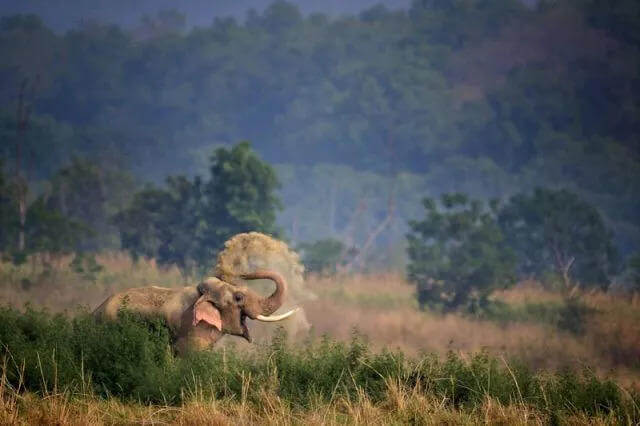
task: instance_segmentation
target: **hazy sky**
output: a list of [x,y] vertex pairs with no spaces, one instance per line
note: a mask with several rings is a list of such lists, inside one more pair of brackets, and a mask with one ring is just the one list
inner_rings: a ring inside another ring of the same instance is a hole
[[[144,14],[152,14],[160,10],[175,9],[185,14],[187,18],[187,25],[207,26],[215,16],[235,16],[243,19],[248,9],[262,10],[273,1],[271,0],[99,0],[0,0],[0,14],[4,16],[19,13],[36,13],[51,27],[57,30],[64,30],[74,26],[81,21],[94,19],[117,23],[127,26],[135,25]],[[353,14],[371,6],[382,3],[390,9],[407,8],[412,0],[294,0],[290,2],[297,4],[304,13],[321,12],[332,15]]]

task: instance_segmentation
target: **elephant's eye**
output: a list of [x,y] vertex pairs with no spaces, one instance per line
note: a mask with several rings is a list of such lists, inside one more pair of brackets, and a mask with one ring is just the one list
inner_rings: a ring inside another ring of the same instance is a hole
[[244,294],[239,292],[234,294],[234,298],[236,302],[240,303],[244,301]]

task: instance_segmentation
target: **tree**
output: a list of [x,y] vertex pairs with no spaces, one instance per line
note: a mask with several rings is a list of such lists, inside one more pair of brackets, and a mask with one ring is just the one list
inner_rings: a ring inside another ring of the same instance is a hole
[[120,229],[122,247],[128,250],[134,258],[141,256],[156,258],[160,264],[175,264],[186,274],[192,272],[197,263],[205,261],[202,252],[202,230],[204,226],[202,222],[202,195],[200,178],[196,178],[193,182],[183,176],[167,177],[165,190],[148,186],[136,194],[130,206],[115,216],[114,221]]
[[280,184],[273,168],[262,160],[252,151],[248,142],[241,142],[231,149],[217,148],[211,158],[210,179],[204,186],[203,219],[207,225],[204,246],[211,256],[214,256],[226,240],[238,233],[253,231],[274,234],[278,232],[275,225],[276,213],[282,206],[275,192]]
[[88,159],[74,156],[69,164],[57,171],[51,180],[52,186],[52,193],[49,203],[67,217],[95,231],[91,238],[86,238],[80,241],[76,250],[85,251],[93,251],[106,248],[119,248],[119,242],[117,230],[111,221],[112,216],[123,209],[131,199],[131,192],[135,187],[135,182],[131,175],[116,168],[106,165],[102,165]]
[[423,202],[426,212],[426,218],[421,221],[411,221],[408,237],[408,252],[410,260],[408,267],[408,273],[410,280],[416,283],[418,299],[421,306],[427,305],[434,308],[443,310],[464,309],[468,311],[475,311],[487,305],[489,295],[496,289],[508,287],[514,283],[514,255],[506,245],[501,231],[496,222],[495,213],[497,206],[494,202],[487,210],[480,201],[471,201],[462,193],[442,194],[440,207],[431,198],[425,198]]
[[57,255],[66,254],[74,251],[78,243],[83,237],[92,231],[79,223],[65,216],[59,211],[49,205],[45,197],[41,196],[29,205],[26,214],[26,224],[25,231],[27,236],[25,250],[26,253],[45,253],[49,255]]
[[19,222],[16,184],[12,185],[8,183],[0,160],[0,251],[11,255],[14,262],[21,263],[26,259],[27,255],[35,253],[46,253],[50,255],[56,255],[68,253],[75,250],[79,241],[91,234],[91,230],[82,224],[66,216],[52,205],[51,200],[44,196],[40,196],[25,208],[25,219],[24,223],[25,247],[19,247],[16,243],[16,238],[21,227]]
[[135,195],[131,205],[116,215],[114,219],[120,230],[122,244],[134,257],[141,256],[155,257],[161,264],[176,264],[186,274],[207,268],[227,239],[238,233],[252,231],[275,233],[275,213],[281,204],[275,194],[278,183],[274,170],[267,164],[263,162],[252,152],[248,143],[242,142],[230,149],[218,148],[211,157],[210,178],[204,183],[199,176],[191,180],[182,176],[168,177],[165,188],[147,187]]
[[566,291],[572,286],[570,274],[582,284],[607,288],[610,282],[609,278],[617,269],[617,254],[612,242],[612,234],[606,227],[602,217],[596,208],[568,190],[563,189],[557,190],[538,188],[531,194],[520,193],[512,197],[499,213],[499,222],[508,243],[518,256],[518,271],[521,276],[532,276],[541,278],[546,272],[553,271],[562,278]]

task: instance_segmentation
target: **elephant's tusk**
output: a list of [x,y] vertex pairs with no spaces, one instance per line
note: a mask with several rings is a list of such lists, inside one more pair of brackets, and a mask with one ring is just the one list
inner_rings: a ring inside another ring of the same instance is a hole
[[259,315],[256,317],[256,321],[257,320],[265,322],[274,322],[283,320],[289,317],[298,311],[301,308],[295,308],[283,314],[279,315],[275,315],[267,316]]

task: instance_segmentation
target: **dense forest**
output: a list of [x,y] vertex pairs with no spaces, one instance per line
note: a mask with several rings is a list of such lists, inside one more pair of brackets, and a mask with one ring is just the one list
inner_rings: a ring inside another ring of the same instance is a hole
[[275,167],[283,209],[276,215],[280,235],[297,244],[335,236],[349,246],[362,247],[375,236],[371,262],[402,263],[408,221],[422,216],[421,199],[456,190],[481,199],[506,198],[539,186],[569,189],[599,209],[623,257],[639,250],[640,232],[640,8],[635,0],[539,1],[535,7],[516,0],[414,0],[407,10],[390,10],[379,4],[354,16],[332,17],[317,13],[305,15],[293,4],[278,0],[261,12],[249,11],[244,19],[217,18],[208,26],[186,28],[183,14],[165,10],[126,28],[95,21],[85,22],[64,33],[52,31],[37,15],[9,15],[0,21],[0,153],[6,182],[19,175],[27,182],[31,214],[58,224],[44,206],[53,206],[75,220],[63,223],[81,234],[89,222],[94,238],[81,240],[87,249],[120,248],[120,236],[113,218],[134,200],[134,192],[146,184],[161,185],[169,175],[178,186],[177,174],[194,183],[209,169],[214,150],[248,140],[261,159]]
[[[190,0],[182,2],[171,0],[138,0],[133,3],[128,0],[112,0],[108,2],[77,0],[30,0],[26,2],[22,0],[4,0],[0,8],[0,15],[13,15],[21,13],[32,13],[38,15],[52,28],[57,31],[63,31],[72,28],[81,22],[92,20],[114,23],[127,28],[135,27],[139,21],[164,10],[175,10],[184,16],[184,23],[186,27],[208,25],[215,17],[232,16],[242,19],[250,8],[262,13],[274,0],[240,0],[230,1]],[[320,12],[332,16],[357,13],[366,8],[379,4],[396,9],[407,8],[412,0],[325,0],[321,2],[313,0],[292,0],[294,4],[304,13]],[[537,0],[524,0],[528,2],[534,2]]]

